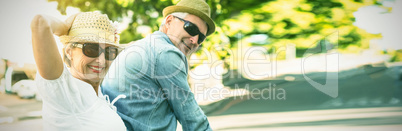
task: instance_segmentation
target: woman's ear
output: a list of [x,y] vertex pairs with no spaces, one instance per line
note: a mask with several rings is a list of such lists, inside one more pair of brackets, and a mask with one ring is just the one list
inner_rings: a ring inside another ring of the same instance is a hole
[[66,47],[64,51],[66,51],[63,53],[65,53],[67,58],[70,60],[72,59],[71,54],[72,50],[71,45],[70,45],[66,46]]

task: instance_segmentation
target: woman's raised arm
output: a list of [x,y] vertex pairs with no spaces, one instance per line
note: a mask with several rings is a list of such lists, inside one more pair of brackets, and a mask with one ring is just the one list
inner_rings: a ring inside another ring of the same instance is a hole
[[34,17],[31,23],[32,39],[33,52],[39,74],[44,78],[49,80],[56,79],[60,76],[63,70],[63,62],[58,50],[58,48],[55,40],[53,34],[60,36],[62,35],[66,35],[76,15],[69,17],[66,22],[62,21],[50,16],[42,15],[38,15]]

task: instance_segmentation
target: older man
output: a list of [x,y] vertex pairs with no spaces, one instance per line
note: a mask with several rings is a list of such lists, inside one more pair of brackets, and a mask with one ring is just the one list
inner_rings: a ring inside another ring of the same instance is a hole
[[164,20],[161,25],[160,30],[153,33],[145,38],[135,42],[124,50],[111,65],[109,72],[102,85],[102,92],[113,99],[122,93],[128,97],[116,102],[117,111],[125,123],[128,130],[176,130],[178,120],[181,123],[183,130],[211,130],[207,118],[194,99],[194,95],[190,90],[187,80],[188,70],[188,63],[186,57],[191,55],[202,43],[208,35],[212,34],[215,30],[215,25],[213,21],[210,17],[210,6],[203,0],[181,0],[177,5],[167,7],[163,10]]

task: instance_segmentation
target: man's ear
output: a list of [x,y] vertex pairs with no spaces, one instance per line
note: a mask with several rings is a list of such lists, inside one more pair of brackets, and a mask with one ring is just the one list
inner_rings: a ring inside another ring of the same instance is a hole
[[167,25],[167,29],[169,27],[174,18],[173,15],[168,15],[166,19],[165,24]]

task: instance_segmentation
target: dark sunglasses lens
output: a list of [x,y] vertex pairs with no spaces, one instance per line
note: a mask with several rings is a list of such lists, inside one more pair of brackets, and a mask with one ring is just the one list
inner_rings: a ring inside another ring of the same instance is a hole
[[188,34],[189,33],[192,37],[193,36],[197,35],[199,31],[197,26],[189,22],[187,22],[184,24],[184,28]]
[[86,43],[85,45],[84,43],[83,50],[84,55],[88,56],[89,57],[97,57],[99,56],[101,52],[100,53],[100,48],[98,44],[92,44]]
[[105,59],[108,60],[114,60],[116,58],[118,53],[118,49],[115,47],[106,47],[105,52]]
[[199,44],[201,44],[205,39],[205,35],[201,34],[199,34],[198,43]]
[[186,22],[184,26],[184,28],[188,34],[189,33],[192,37],[193,36],[199,35],[198,44],[200,44],[204,41],[206,36],[200,33],[200,32],[197,26],[196,25],[189,22]]

